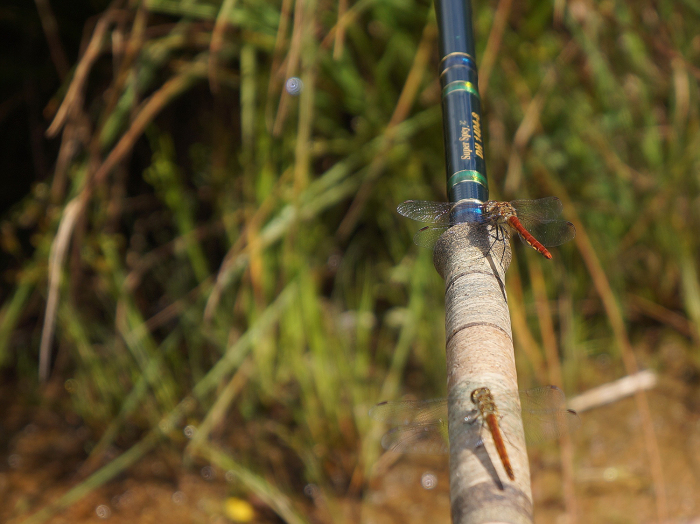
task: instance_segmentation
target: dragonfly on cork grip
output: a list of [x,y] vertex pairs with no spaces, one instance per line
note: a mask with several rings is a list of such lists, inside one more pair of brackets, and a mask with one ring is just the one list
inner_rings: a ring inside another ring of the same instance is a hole
[[580,420],[576,412],[565,407],[565,395],[557,386],[547,386],[524,391],[517,394],[503,392],[495,394],[486,386],[473,389],[467,400],[462,398],[449,399],[445,398],[422,401],[385,401],[374,406],[369,413],[370,417],[396,426],[384,435],[381,442],[385,449],[399,453],[442,454],[450,451],[447,436],[448,423],[447,412],[450,400],[465,412],[461,421],[466,424],[465,440],[459,444],[472,450],[484,445],[483,429],[487,428],[491,435],[494,446],[509,479],[515,481],[515,475],[507,450],[508,435],[501,426],[502,416],[514,415],[522,418],[526,442],[539,443],[554,439],[566,431],[572,431],[580,425]]
[[558,246],[574,238],[576,229],[573,224],[562,219],[562,204],[558,197],[547,197],[535,200],[515,200],[510,202],[488,201],[484,203],[473,200],[462,200],[458,202],[437,202],[409,200],[399,205],[397,209],[400,214],[417,221],[431,224],[418,231],[414,237],[414,241],[417,245],[432,249],[440,236],[450,227],[461,225],[469,227],[488,226],[495,226],[496,236],[494,242],[507,242],[511,232],[516,232],[522,240],[548,259],[553,257],[546,247]]

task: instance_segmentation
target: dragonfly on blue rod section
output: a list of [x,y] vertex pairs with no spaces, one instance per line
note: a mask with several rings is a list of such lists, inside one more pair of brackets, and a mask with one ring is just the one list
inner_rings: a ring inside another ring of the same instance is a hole
[[497,234],[494,243],[498,241],[507,242],[511,233],[517,233],[523,241],[548,259],[553,257],[546,247],[559,246],[575,237],[575,228],[573,224],[561,218],[562,210],[562,203],[556,196],[533,200],[516,200],[509,202],[489,201],[482,203],[475,200],[462,200],[456,203],[407,200],[397,207],[399,214],[417,221],[431,224],[418,231],[414,237],[414,242],[421,247],[433,248],[438,238],[450,227],[462,225],[469,227],[494,226]]

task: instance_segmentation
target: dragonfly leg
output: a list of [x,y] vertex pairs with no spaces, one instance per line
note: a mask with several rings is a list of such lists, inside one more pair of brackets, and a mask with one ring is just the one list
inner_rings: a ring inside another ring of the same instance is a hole
[[[505,229],[503,226],[496,224],[495,227],[495,235],[493,235],[494,240],[489,246],[487,253],[487,255],[492,253],[495,245],[500,241],[506,241],[506,236],[507,234]],[[504,249],[500,257],[499,264],[504,268],[505,255],[506,251]]]
[[463,422],[471,425],[478,421],[479,410],[475,409],[474,410],[470,410],[463,418]]
[[499,231],[500,229],[497,225],[496,232],[496,233],[494,237],[494,241],[491,243],[490,244],[487,253],[487,255],[491,253],[493,249],[493,248],[499,240],[498,235],[499,237]]

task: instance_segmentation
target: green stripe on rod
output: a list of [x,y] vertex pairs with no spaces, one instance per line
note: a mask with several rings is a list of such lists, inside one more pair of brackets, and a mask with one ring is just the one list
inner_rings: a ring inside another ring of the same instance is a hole
[[471,82],[463,81],[456,81],[447,85],[443,88],[442,97],[444,98],[451,93],[457,91],[466,91],[476,96],[479,100],[480,98],[477,88]]
[[456,184],[467,181],[475,182],[487,188],[488,186],[486,177],[482,174],[477,171],[460,171],[453,174],[448,181],[448,188],[452,188]]

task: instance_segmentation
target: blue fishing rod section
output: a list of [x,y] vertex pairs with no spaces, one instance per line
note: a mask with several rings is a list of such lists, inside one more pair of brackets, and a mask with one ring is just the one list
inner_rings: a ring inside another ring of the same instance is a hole
[[488,200],[488,184],[486,170],[481,105],[478,89],[478,76],[475,55],[470,0],[435,0],[439,37],[439,48],[441,59],[439,69],[442,91],[442,101],[448,194],[450,202],[467,201],[456,210],[464,221],[473,220],[477,205]]

